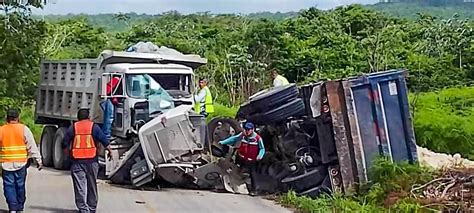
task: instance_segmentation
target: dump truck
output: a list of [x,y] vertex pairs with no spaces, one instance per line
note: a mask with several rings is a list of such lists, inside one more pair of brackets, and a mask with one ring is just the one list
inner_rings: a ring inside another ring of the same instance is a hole
[[[273,193],[291,190],[300,195],[316,197],[323,193],[332,193],[337,192],[349,194],[357,192],[360,185],[367,184],[370,180],[368,173],[377,156],[384,156],[394,162],[406,161],[417,164],[417,151],[408,100],[406,81],[407,70],[399,69],[362,75],[338,80],[322,81],[300,86],[293,84],[264,90],[250,97],[248,101],[241,105],[237,113],[236,119],[244,122],[251,121],[256,124],[267,150],[266,157],[258,163],[254,177],[256,191]],[[228,136],[218,128],[228,129],[225,133],[238,128],[237,124],[232,124],[232,120],[224,119],[217,119],[208,124],[214,141],[218,141]],[[213,143],[214,155],[222,155],[228,152],[226,147]],[[216,123],[228,123],[227,127],[214,128]]]
[[[107,179],[118,184],[130,184],[136,187],[169,183],[175,186],[198,189],[215,189],[244,194],[248,193],[246,186],[248,179],[235,162],[235,151],[240,144],[234,146],[220,145],[219,141],[242,131],[242,124],[250,120],[257,125],[257,131],[262,136],[267,151],[264,158],[257,163],[257,169],[252,175],[258,193],[273,193],[293,190],[299,194],[315,197],[323,193],[343,192],[350,193],[357,191],[357,186],[369,181],[367,174],[376,156],[386,156],[395,161],[405,160],[416,163],[416,149],[408,103],[405,78],[407,70],[393,70],[331,81],[323,81],[301,86],[294,84],[263,90],[251,96],[248,101],[241,105],[235,118],[218,117],[206,123],[204,117],[193,112],[195,86],[194,69],[206,64],[206,59],[193,55],[186,55],[165,49],[147,53],[137,52],[103,51],[97,59],[42,61],[36,104],[35,123],[44,125],[40,146],[44,164],[59,169],[68,169],[69,156],[61,150],[65,129],[75,122],[78,109],[85,107],[91,109],[93,122],[102,123],[100,103],[109,98],[116,98],[119,103],[115,106],[111,145],[113,159],[105,159],[105,150],[100,150],[99,161]],[[120,82],[112,94],[107,95],[105,91],[106,85],[114,77],[118,77]]]
[[[130,183],[139,186],[152,180],[157,176],[155,169],[159,167],[162,172],[173,171],[177,167],[185,169],[192,168],[206,162],[201,159],[200,153],[203,149],[205,130],[204,117],[193,112],[194,74],[193,70],[202,65],[206,64],[207,60],[195,55],[186,55],[165,49],[160,52],[147,53],[112,51],[103,51],[97,59],[57,60],[46,60],[41,63],[41,71],[38,86],[35,114],[35,123],[44,125],[40,145],[44,165],[60,169],[69,169],[69,154],[62,151],[61,144],[66,130],[76,119],[76,113],[81,108],[89,108],[94,122],[103,123],[100,102],[108,98],[116,98],[118,102],[115,107],[112,131],[113,138],[111,142],[112,160],[104,159],[105,151],[101,148],[99,161],[107,177],[118,183]],[[106,85],[114,77],[118,77],[120,81],[113,93],[108,96],[105,91]],[[162,163],[187,162],[171,166]]]

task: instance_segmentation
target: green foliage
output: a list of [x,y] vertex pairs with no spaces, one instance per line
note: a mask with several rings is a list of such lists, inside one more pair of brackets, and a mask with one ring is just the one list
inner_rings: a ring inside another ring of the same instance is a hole
[[27,126],[29,127],[33,134],[37,143],[41,142],[40,141],[42,130],[42,125],[39,125],[35,124],[34,119],[35,119],[34,110],[35,110],[34,106],[30,106],[32,105],[28,106],[25,106],[21,108],[20,121],[21,122]]
[[41,50],[42,38],[45,36],[46,30],[44,22],[35,20],[29,17],[29,14],[24,12],[17,12],[9,13],[5,16],[0,16],[0,41],[1,45],[0,58],[0,97],[14,98],[19,102],[30,100],[33,96],[36,88],[36,84],[39,72],[39,63],[41,55]]
[[211,114],[207,117],[207,121],[209,121],[216,117],[226,117],[235,118],[236,112],[237,114],[238,108],[236,107],[230,107],[217,103],[215,103],[214,106],[215,112]]
[[374,163],[374,165],[370,168],[369,173],[369,179],[374,183],[379,185],[373,188],[375,191],[372,193],[380,194],[381,189],[384,193],[395,192],[406,192],[410,191],[412,185],[426,182],[430,180],[434,177],[434,172],[428,168],[406,162],[393,163],[387,159],[383,158],[378,158]]
[[[208,64],[197,70],[197,75],[211,78],[210,86],[217,102],[236,106],[258,91],[272,86],[268,70],[275,67],[292,82],[308,83],[320,80],[341,78],[366,73],[398,68],[407,68],[410,73],[408,80],[410,91],[428,91],[458,85],[470,85],[474,77],[472,64],[474,51],[472,23],[455,16],[444,22],[428,15],[419,15],[415,21],[394,18],[358,5],[352,5],[327,11],[323,11],[313,8],[301,11],[298,15],[291,14],[282,18],[269,17],[265,14],[261,20],[252,15],[247,16],[233,15],[216,15],[205,13],[182,15],[173,11],[154,16],[140,15],[130,13],[124,14],[70,17],[70,21],[57,18],[48,24],[48,36],[44,43],[43,53],[49,58],[60,59],[69,58],[96,57],[99,52],[105,48],[121,50],[140,41],[151,41],[158,45],[174,48],[184,53],[197,54],[208,58]],[[98,16],[115,23],[126,25],[126,29],[117,33],[111,31],[107,32],[96,23]]]
[[415,135],[418,144],[422,146],[438,152],[443,152],[452,154],[456,153],[460,153],[464,156],[474,160],[474,88],[469,87],[467,88],[453,88],[427,93],[414,94],[410,96],[414,117]]
[[97,28],[87,23],[87,21],[84,18],[80,19],[74,19],[61,21],[55,24],[47,24],[48,36],[44,39],[43,48],[43,54],[49,59],[60,59],[83,58],[94,58],[98,57],[99,53],[103,51],[108,44],[107,36],[102,28]]
[[[79,19],[86,19],[88,23],[95,27],[99,27],[104,29],[108,32],[123,32],[129,30],[132,26],[142,24],[154,19],[160,18],[161,15],[157,15],[139,14],[133,12],[129,13],[109,14],[106,13],[100,14],[85,14],[71,15],[73,14],[65,15],[51,15],[39,16],[37,15],[33,18],[39,19],[43,19],[50,23],[56,23],[72,19],[72,20]],[[259,12],[257,13],[251,13],[247,15],[239,15],[242,17],[246,17],[252,19],[267,19],[276,21],[280,21],[285,19],[294,17],[299,14],[296,12],[288,12],[284,13],[278,12],[274,13],[270,12]],[[204,13],[200,14],[214,15],[215,14]]]
[[333,212],[351,212],[355,211],[360,212],[383,212],[383,208],[377,207],[373,205],[360,204],[360,203],[352,199],[343,197],[339,195],[332,197],[327,196],[323,196],[317,199],[312,199],[305,196],[299,197],[294,192],[290,192],[283,195],[280,199],[280,201],[283,205],[297,209],[298,212],[307,213]]
[[19,109],[21,113],[20,114],[20,122],[24,124],[29,127],[35,137],[35,138],[38,144],[41,136],[42,130],[42,126],[34,123],[34,106],[28,104],[22,105],[16,101],[10,98],[1,98],[0,101],[0,125],[3,125],[5,123],[6,111],[10,108],[12,108]]
[[461,18],[466,19],[474,19],[474,4],[454,5],[438,6],[422,4],[418,3],[412,1],[411,3],[399,3],[383,4],[367,5],[366,7],[377,10],[389,15],[405,18],[408,18],[414,20],[418,18],[417,14],[421,13],[443,19],[448,19],[454,14],[459,14]]

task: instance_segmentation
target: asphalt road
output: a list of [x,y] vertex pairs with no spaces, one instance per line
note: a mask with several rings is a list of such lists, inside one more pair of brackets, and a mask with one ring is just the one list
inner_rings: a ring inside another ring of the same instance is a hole
[[[98,212],[171,212],[175,213],[182,212],[192,213],[207,212],[225,213],[226,212],[251,212],[268,213],[292,212],[270,201],[262,198],[245,195],[238,195],[226,193],[215,193],[207,191],[200,191],[176,189],[162,189],[159,191],[144,191],[132,189],[120,186],[111,185],[103,181],[99,181],[99,197]],[[75,212],[74,198],[71,179],[68,171],[59,171],[48,168],[38,172],[36,168],[29,168],[27,180],[27,201],[25,207],[25,212]],[[8,209],[3,194],[0,204],[0,211],[4,212]]]

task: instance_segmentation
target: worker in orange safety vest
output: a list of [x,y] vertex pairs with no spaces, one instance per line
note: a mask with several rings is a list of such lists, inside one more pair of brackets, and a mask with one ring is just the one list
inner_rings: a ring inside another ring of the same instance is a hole
[[34,158],[40,171],[42,167],[42,160],[32,133],[30,129],[25,125],[19,122],[19,110],[11,109],[7,111],[6,124],[0,127],[0,159],[2,170],[2,174],[4,195],[10,212],[22,212],[24,209],[24,204],[26,200],[26,192],[25,187],[28,163],[27,165],[28,158]]
[[71,174],[73,182],[75,197],[75,202],[79,212],[96,212],[97,205],[98,201],[97,182],[98,171],[99,167],[97,154],[99,142],[108,150],[108,157],[111,158],[111,151],[107,137],[100,128],[100,127],[89,120],[89,109],[80,109],[77,114],[78,121],[76,122],[67,130],[62,144],[64,149],[68,149],[70,146],[70,151],[72,159],[71,170]]

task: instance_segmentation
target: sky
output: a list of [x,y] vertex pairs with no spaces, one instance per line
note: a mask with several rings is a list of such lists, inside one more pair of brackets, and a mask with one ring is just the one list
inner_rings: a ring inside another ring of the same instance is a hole
[[105,13],[134,12],[139,14],[143,13],[150,14],[159,14],[163,12],[174,10],[184,14],[199,12],[204,12],[208,11],[212,13],[240,13],[245,14],[264,11],[275,12],[279,12],[297,11],[315,6],[321,9],[329,9],[338,6],[354,3],[369,4],[378,2],[378,0],[50,0],[44,9],[34,9],[33,13],[38,15],[45,14],[67,14],[71,13],[76,14],[80,13],[93,14]]

